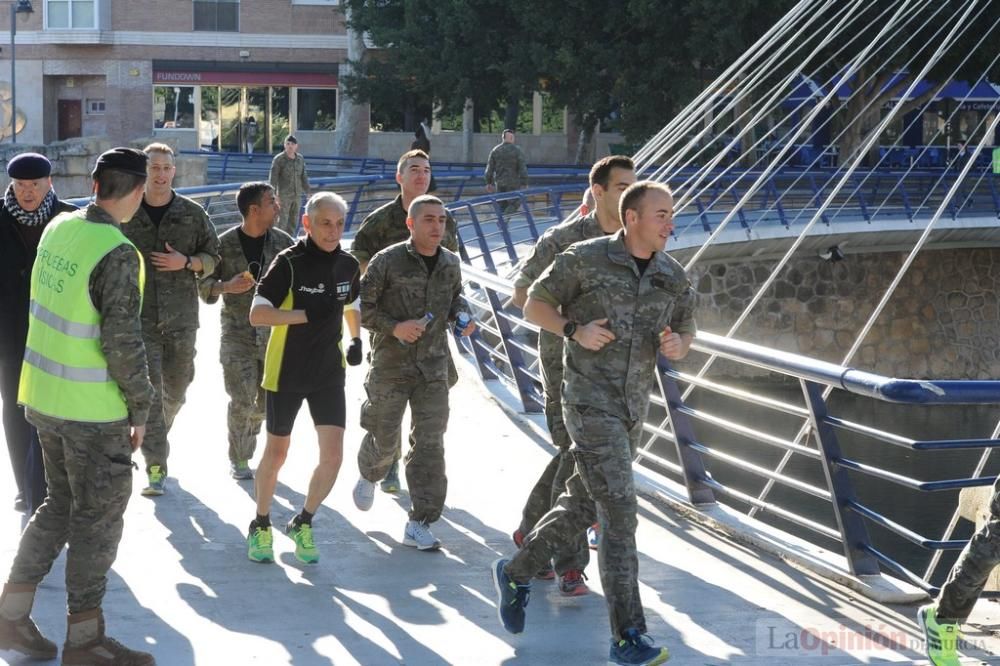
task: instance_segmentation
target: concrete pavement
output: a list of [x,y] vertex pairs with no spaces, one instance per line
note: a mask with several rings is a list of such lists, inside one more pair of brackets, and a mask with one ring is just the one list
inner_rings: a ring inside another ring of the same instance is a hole
[[[350,494],[357,477],[358,415],[362,398],[363,368],[349,368],[348,427],[341,478],[313,522],[322,562],[309,567],[294,560],[292,541],[275,531],[276,564],[258,565],[246,559],[245,532],[254,512],[251,483],[230,480],[226,456],[225,397],[218,360],[218,311],[203,307],[196,380],[172,431],[171,477],[166,496],[152,500],[138,495],[144,481],[137,473],[123,540],[110,579],[105,606],[109,633],[129,645],[154,652],[160,665],[214,664],[377,665],[599,664],[606,660],[609,634],[595,556],[587,572],[593,595],[563,599],[553,582],[535,582],[524,635],[510,636],[498,625],[488,567],[494,558],[513,549],[510,538],[526,494],[551,453],[536,433],[541,419],[512,420],[496,403],[467,364],[460,363],[463,378],[451,395],[451,420],[446,442],[450,487],[445,515],[433,528],[445,546],[439,553],[424,553],[400,545],[409,500],[376,492],[375,508],[365,514],[355,509]],[[643,498],[640,502],[639,544],[642,589],[651,635],[671,649],[674,664],[790,664],[911,663],[922,658],[912,606],[888,608],[725,537]],[[272,519],[280,527],[299,507],[317,451],[306,408],[296,425],[288,461],[280,477]],[[34,617],[44,633],[61,643],[65,630],[64,558],[60,558],[39,591]],[[6,467],[0,468],[0,528],[7,537],[0,545],[0,576],[5,576],[16,549],[21,517],[7,508],[13,483]],[[997,614],[981,603],[981,620],[998,625]],[[997,644],[981,632],[969,637],[978,644]],[[28,663],[0,651],[0,663]]]

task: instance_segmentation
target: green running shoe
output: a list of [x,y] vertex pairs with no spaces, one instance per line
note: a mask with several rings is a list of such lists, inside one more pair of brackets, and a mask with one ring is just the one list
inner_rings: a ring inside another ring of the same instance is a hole
[[273,545],[273,537],[270,527],[262,528],[252,525],[247,539],[248,549],[248,558],[252,561],[262,563],[274,562]]
[[923,632],[925,640],[925,651],[931,662],[936,666],[959,666],[960,662],[957,653],[957,643],[960,636],[959,625],[951,623],[939,623],[937,619],[937,607],[934,603],[920,607],[918,614],[918,621]]
[[312,529],[311,525],[303,523],[298,523],[294,517],[286,526],[286,531],[295,543],[295,557],[300,561],[307,564],[314,564],[319,562],[319,553],[314,542]]
[[152,465],[148,471],[148,486],[141,491],[142,496],[160,496],[164,494],[165,490],[165,482],[166,474],[159,465]]

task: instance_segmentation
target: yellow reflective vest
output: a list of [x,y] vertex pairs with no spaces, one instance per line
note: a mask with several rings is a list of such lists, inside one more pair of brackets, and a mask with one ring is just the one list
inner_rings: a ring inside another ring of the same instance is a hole
[[[100,338],[100,314],[91,301],[89,289],[91,273],[100,261],[112,250],[122,245],[134,246],[115,225],[88,222],[79,211],[60,215],[48,225],[41,238],[31,277],[29,325],[25,355],[20,379],[18,401],[33,410],[52,417],[72,421],[103,423],[125,420],[128,416],[127,403],[117,383],[110,377]],[[144,268],[141,255],[137,252],[140,269],[140,294],[144,284]]]

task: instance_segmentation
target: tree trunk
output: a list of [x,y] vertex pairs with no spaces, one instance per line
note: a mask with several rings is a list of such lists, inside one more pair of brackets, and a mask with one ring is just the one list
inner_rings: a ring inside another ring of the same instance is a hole
[[474,104],[472,98],[466,98],[463,114],[462,135],[462,161],[470,163],[473,161],[473,140],[474,118]]
[[593,142],[594,132],[596,128],[596,121],[591,116],[587,115],[583,118],[579,131],[575,161],[576,164],[588,164],[592,162]]
[[520,111],[520,98],[514,97],[508,101],[505,112],[504,125],[504,129],[510,129],[517,130],[518,119]]
[[[368,145],[370,122],[370,105],[366,103],[359,103],[346,94],[340,96],[336,130],[334,134],[334,154],[340,156],[365,157],[368,153]],[[347,62],[340,65],[339,70],[341,78],[353,72],[354,68],[352,63],[360,61],[364,56],[365,48],[362,34],[348,28]],[[345,8],[347,22],[351,17],[349,8]]]

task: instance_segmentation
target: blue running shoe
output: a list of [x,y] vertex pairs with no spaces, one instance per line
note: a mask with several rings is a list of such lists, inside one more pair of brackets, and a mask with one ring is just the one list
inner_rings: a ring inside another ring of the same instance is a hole
[[598,550],[600,539],[600,527],[599,523],[595,523],[587,529],[587,540],[589,549],[594,550]]
[[528,604],[530,593],[530,584],[517,584],[502,570],[509,560],[505,558],[499,558],[493,562],[491,573],[497,595],[498,617],[502,625],[508,632],[516,634],[523,632],[525,620],[525,608]]
[[665,663],[669,658],[668,649],[655,647],[651,638],[633,629],[629,629],[624,634],[621,640],[612,640],[609,655],[608,664],[627,666],[652,666]]

